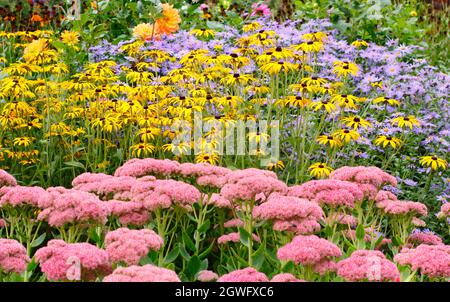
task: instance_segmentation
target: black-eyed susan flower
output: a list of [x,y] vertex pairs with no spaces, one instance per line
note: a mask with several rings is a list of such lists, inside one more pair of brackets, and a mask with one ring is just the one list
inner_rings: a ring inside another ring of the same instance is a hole
[[186,142],[181,142],[177,144],[173,143],[165,144],[163,145],[162,150],[168,152],[172,152],[174,155],[179,156],[188,154],[190,152],[191,148],[190,144]]
[[443,159],[433,155],[434,156],[425,156],[421,157],[420,161],[419,161],[422,166],[427,167],[431,167],[432,170],[436,170],[440,169],[444,170],[447,168],[448,164],[448,162],[447,161]]
[[377,97],[379,98],[375,98],[373,101],[374,104],[378,104],[394,106],[400,106],[400,102],[397,100],[392,98],[384,97]]
[[280,100],[278,100],[275,104],[277,105],[294,107],[301,108],[305,107],[310,104],[311,104],[312,101],[311,100],[301,96],[288,96]]
[[365,129],[372,127],[371,123],[368,121],[358,116],[348,116],[350,117],[346,117],[342,118],[342,122],[347,126],[355,129],[355,130],[361,127]]
[[270,92],[270,88],[264,85],[262,85],[257,83],[251,86],[247,86],[245,89],[245,92],[249,93],[250,92],[254,94],[265,94]]
[[288,87],[294,92],[300,93],[309,92],[313,92],[315,91],[317,86],[311,86],[306,83],[301,83],[297,84],[293,84]]
[[275,162],[272,162],[268,163],[267,168],[269,170],[284,170],[285,166],[286,165],[282,162],[284,161],[279,160]]
[[284,48],[280,46],[277,46],[277,47],[269,49],[268,51],[271,55],[273,57],[277,59],[287,59],[292,58],[294,57],[294,53],[291,49],[287,48]]
[[310,171],[310,175],[312,175],[312,176],[320,179],[328,176],[328,175],[334,170],[325,163],[318,162],[313,164],[307,169]]
[[368,46],[368,43],[366,41],[358,39],[358,40],[353,41],[351,44],[353,46],[357,48],[366,47]]
[[359,67],[355,64],[351,62],[343,61],[335,61],[333,64],[333,68],[332,72],[338,75],[339,76],[343,76],[345,77],[350,74],[354,76],[359,72]]
[[248,135],[249,142],[254,142],[258,144],[259,144],[262,142],[267,143],[269,138],[270,138],[269,134],[265,133],[262,133],[258,131],[254,132],[249,132]]
[[196,163],[208,163],[213,165],[217,164],[219,160],[219,156],[215,154],[210,154],[200,153],[202,154],[198,154],[195,158]]
[[383,135],[379,135],[375,140],[374,142],[378,147],[378,145],[382,145],[384,149],[387,146],[389,146],[393,148],[394,149],[398,148],[401,145],[402,141],[398,138],[390,136]]
[[308,41],[318,41],[322,42],[328,39],[327,34],[319,31],[320,32],[315,32],[307,33],[302,35],[302,39]]
[[199,29],[195,29],[190,31],[191,36],[192,35],[195,35],[196,37],[205,38],[212,38],[214,37],[216,33],[214,30],[205,28],[201,28]]
[[410,115],[405,117],[403,116],[398,117],[391,120],[392,125],[396,125],[402,128],[408,127],[412,130],[413,126],[419,127],[420,125],[420,123],[414,116]]
[[358,140],[360,136],[358,132],[354,130],[344,129],[340,129],[342,130],[335,131],[333,134],[333,136],[335,136],[346,143],[349,143],[350,141],[354,141]]
[[231,73],[233,74],[228,74],[226,77],[221,80],[221,82],[227,85],[246,85],[249,81],[253,79],[251,75],[247,74],[237,73]]
[[326,79],[314,76],[310,77],[308,77],[302,78],[300,82],[301,84],[305,84],[309,86],[321,86],[327,83],[327,81]]
[[360,100],[355,96],[346,94],[336,94],[332,96],[331,101],[336,103],[341,107],[351,109],[356,109],[356,104],[354,104]]
[[120,127],[120,123],[118,117],[111,115],[109,115],[105,117],[97,117],[92,119],[91,122],[91,126],[94,128],[98,127],[99,128],[106,132],[110,133],[119,129]]
[[151,155],[155,150],[157,148],[151,144],[142,142],[131,146],[130,149],[131,154],[136,157],[147,156]]
[[323,48],[323,43],[318,41],[308,41],[297,45],[292,45],[292,48],[297,51],[302,51],[306,53],[315,53],[320,52]]
[[20,146],[27,147],[31,145],[34,139],[31,137],[16,137],[18,138],[14,138],[13,143],[16,146]]
[[328,145],[329,146],[332,148],[343,146],[341,141],[337,136],[333,135],[320,135],[317,139],[316,141],[320,144],[326,146]]
[[261,27],[261,24],[255,21],[253,22],[252,22],[244,24],[243,29],[244,32],[256,31],[257,30]]
[[138,131],[138,133],[137,133],[143,142],[147,142],[151,140],[153,140],[158,136],[160,135],[161,131],[161,129],[154,127],[146,127],[148,128],[143,128]]
[[322,109],[325,109],[328,113],[336,110],[336,106],[333,102],[326,100],[320,100],[322,101],[318,101],[310,103],[309,106],[310,107],[315,111],[318,111]]
[[270,62],[265,64],[260,67],[261,71],[266,72],[270,74],[278,74],[281,72],[287,73],[294,70],[295,69],[295,65],[289,62],[285,61],[279,61],[277,62]]

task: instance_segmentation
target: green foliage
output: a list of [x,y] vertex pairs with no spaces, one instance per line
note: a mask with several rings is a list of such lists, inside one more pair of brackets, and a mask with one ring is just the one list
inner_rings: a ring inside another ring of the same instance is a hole
[[445,71],[449,69],[449,51],[448,34],[449,22],[448,7],[437,10],[423,1],[411,0],[398,2],[389,0],[372,1],[314,0],[301,1],[295,0],[297,8],[296,17],[304,19],[328,18],[347,40],[351,42],[357,39],[362,39],[380,44],[384,44],[392,39],[397,39],[402,43],[410,45],[416,45],[421,47],[417,54]]

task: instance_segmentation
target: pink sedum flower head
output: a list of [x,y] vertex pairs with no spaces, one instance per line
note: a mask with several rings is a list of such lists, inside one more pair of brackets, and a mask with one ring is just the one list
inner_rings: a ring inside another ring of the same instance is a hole
[[442,219],[443,218],[445,218],[450,217],[450,203],[445,203],[441,206],[440,211],[438,214],[438,217]]
[[413,249],[407,248],[403,248],[400,253],[394,256],[394,260],[401,265],[406,265],[410,266],[412,270],[418,270],[419,274],[425,275],[431,278],[446,278],[450,277],[450,245],[430,245],[422,244]]
[[127,226],[131,225],[136,226],[141,226],[145,224],[149,221],[150,217],[148,210],[144,207],[143,203],[137,202],[125,201],[111,200],[105,203],[109,210],[111,216],[118,218],[120,225]]
[[423,216],[427,216],[428,213],[427,208],[425,205],[419,202],[407,201],[395,200],[397,201],[392,201],[387,203],[379,204],[378,203],[378,207],[382,209],[383,212],[389,215],[400,215]]
[[168,208],[173,205],[177,205],[189,209],[192,205],[194,203],[200,200],[201,194],[197,188],[189,184],[180,181],[170,180],[152,180],[148,181],[142,180],[135,184],[132,189],[133,198],[132,201],[143,203],[144,207],[150,211],[153,211],[159,208]]
[[271,282],[304,282],[306,281],[296,278],[293,274],[287,273],[279,273],[281,274],[274,275],[270,281]]
[[376,167],[363,167],[365,166],[350,167],[346,166],[335,170],[329,176],[330,179],[342,180],[346,181],[355,182],[361,184],[369,184],[379,189],[383,186],[388,184],[395,187],[397,186],[397,181],[395,177],[387,173]]
[[148,229],[132,230],[125,228],[121,228],[107,233],[105,237],[105,246],[111,262],[116,263],[124,262],[128,265],[137,265],[141,258],[145,257],[149,252],[151,250],[159,250],[163,244],[163,239],[153,231]]
[[413,217],[412,220],[412,224],[417,227],[424,227],[426,226],[426,222],[423,220],[416,217]]
[[296,264],[299,264],[311,266],[317,265],[322,262],[328,260],[332,260],[333,257],[340,257],[342,254],[341,250],[333,243],[327,240],[314,235],[305,236],[301,235],[297,235],[291,242],[278,249],[277,256],[281,261],[292,261]]
[[51,281],[76,281],[74,280],[92,281],[111,272],[111,266],[107,252],[89,243],[75,243],[69,244],[61,240],[54,239],[48,242],[47,246],[36,251],[35,258],[46,278]]
[[[235,243],[241,242],[240,241],[240,234],[237,232],[232,232],[234,233],[230,233],[222,235],[218,238],[218,244],[226,244],[230,242]],[[256,234],[252,234],[252,237],[255,242],[260,242],[260,238]]]
[[13,186],[17,186],[17,182],[15,178],[4,170],[0,169],[0,188],[4,186],[8,186],[12,187]]
[[12,239],[4,239],[0,238],[0,271],[3,271],[5,273],[15,273],[19,274],[23,273],[26,269],[30,259],[27,255],[27,252],[24,246],[17,241]]
[[104,224],[106,223],[109,212],[108,206],[95,195],[87,192],[71,189],[66,189],[57,187],[48,189],[45,198],[40,199],[39,206],[43,210],[38,214],[38,219],[47,221],[52,226],[60,227],[69,224]]
[[161,268],[150,264],[146,264],[148,265],[141,266],[119,267],[113,271],[110,275],[106,276],[103,280],[103,282],[179,282],[181,281],[175,272],[171,270],[165,268]]
[[123,176],[127,176],[140,177],[150,175],[161,177],[166,177],[179,172],[179,168],[180,164],[176,161],[166,159],[162,160],[150,158],[143,159],[132,159],[128,161],[123,165],[116,170],[114,174],[115,177]]
[[204,195],[204,203],[209,205],[213,205],[218,208],[225,208],[232,209],[233,207],[232,203],[230,201],[219,194],[215,193],[212,193],[211,196]]
[[289,196],[283,196],[276,194],[272,194],[266,202],[254,208],[253,212],[253,216],[258,219],[265,220],[284,220],[305,219],[312,218],[318,220],[323,219],[323,211],[317,204],[308,200]]
[[358,250],[353,252],[350,257],[337,263],[337,272],[338,276],[343,277],[345,280],[354,282],[357,281],[400,281],[400,274],[396,264],[388,260],[382,252],[370,250]]
[[221,188],[220,194],[225,198],[233,202],[238,201],[248,201],[257,199],[261,200],[263,196],[268,196],[275,192],[283,194],[288,189],[285,183],[277,179],[273,172],[256,169],[237,170],[227,175],[227,183]]
[[215,166],[207,163],[196,163],[198,164],[190,163],[184,163],[180,165],[180,172],[181,176],[191,178],[196,178],[197,184],[202,186],[206,186],[220,188],[226,183],[226,175],[231,174],[232,170],[222,167]]
[[253,268],[249,267],[247,268],[233,271],[220,277],[217,282],[269,282],[269,280],[267,276],[263,273],[259,272]]
[[4,207],[4,206],[8,205],[13,207],[26,206],[38,207],[39,200],[47,195],[46,191],[40,187],[33,187],[17,186],[12,187],[4,187],[0,189],[0,207]]
[[277,231],[283,231],[292,232],[298,234],[311,234],[320,231],[321,227],[318,221],[314,219],[301,219],[297,220],[280,220],[274,221],[273,225],[273,229]]
[[208,270],[203,270],[198,273],[197,280],[201,282],[210,282],[215,281],[220,278],[219,277],[215,272]]
[[224,227],[227,228],[240,227],[244,227],[244,222],[240,219],[238,218],[234,218],[236,219],[232,219],[224,223]]
[[341,206],[353,208],[355,203],[364,199],[364,192],[360,190],[358,185],[350,182],[331,179],[326,179],[324,180],[313,180],[300,185],[294,186],[289,188],[288,195],[311,200],[321,205],[327,205],[331,207],[336,207]]
[[328,224],[335,224],[346,225],[353,228],[357,226],[358,223],[357,218],[352,215],[339,213],[340,214],[332,215],[328,215],[330,216],[326,217],[325,222]]
[[291,231],[302,234],[312,233],[320,230],[320,224],[318,223],[323,217],[323,210],[315,203],[307,200],[289,196],[283,196],[276,194],[272,194],[266,202],[254,208],[253,215],[256,219],[263,220],[272,220],[274,223],[274,229],[281,231]]
[[431,232],[421,231],[416,230],[407,238],[407,243],[414,245],[412,246],[417,246],[421,244],[434,245],[442,245],[444,244],[441,238],[437,235]]
[[88,173],[84,173],[75,178],[72,183],[73,187],[78,190],[94,193],[99,196],[104,200],[108,200],[112,198],[117,198],[117,196],[126,196],[125,192],[130,192],[131,189],[136,182],[136,178],[130,176],[126,176],[116,177],[100,173],[98,174]]

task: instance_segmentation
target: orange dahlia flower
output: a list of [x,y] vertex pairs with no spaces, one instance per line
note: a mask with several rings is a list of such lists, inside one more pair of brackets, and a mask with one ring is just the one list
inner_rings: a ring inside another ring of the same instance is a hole
[[163,16],[155,21],[155,30],[157,34],[164,34],[168,35],[175,32],[179,29],[179,25],[181,21],[181,19],[179,13],[177,9],[173,8],[173,6],[165,3],[166,4],[162,4],[162,12]]

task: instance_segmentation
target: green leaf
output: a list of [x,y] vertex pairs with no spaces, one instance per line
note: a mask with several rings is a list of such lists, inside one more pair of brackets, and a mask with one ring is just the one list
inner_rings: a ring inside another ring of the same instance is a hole
[[139,262],[140,266],[141,265],[153,264],[153,263],[152,259],[148,256],[144,256],[146,257],[141,258]]
[[201,233],[203,233],[207,231],[210,227],[210,222],[211,221],[207,220],[199,227],[198,231]]
[[46,237],[46,233],[44,233],[42,234],[31,243],[31,247],[36,247],[42,244],[44,241]]
[[202,261],[201,262],[200,270],[206,270],[208,267],[208,259],[205,259]]
[[195,252],[196,251],[196,247],[194,243],[187,233],[185,232],[182,233],[183,241],[187,248],[193,252]]
[[168,264],[174,262],[175,260],[178,256],[180,252],[179,246],[176,246],[168,253],[164,259],[164,263]]
[[28,272],[33,272],[36,268],[39,265],[35,262],[34,257],[31,262],[28,264],[27,269]]
[[288,262],[283,266],[281,270],[282,272],[286,272],[289,273],[294,271],[295,269],[295,265],[293,261],[290,261]]
[[190,275],[195,276],[195,274],[199,271],[201,266],[201,262],[198,256],[194,255],[196,256],[191,257],[187,265],[187,271]]
[[214,246],[214,241],[213,241],[208,248],[201,253],[200,254],[199,256],[201,260],[202,259],[205,258],[211,251]]
[[252,254],[252,260],[254,267],[258,270],[260,269],[264,262],[265,258],[265,245],[261,244],[259,248]]
[[359,224],[356,229],[356,238],[359,240],[364,240],[365,234],[365,230],[363,225],[361,224]]
[[76,167],[80,168],[84,170],[86,170],[85,166],[81,163],[76,161],[67,161],[69,162],[64,162],[65,165],[72,167]]
[[187,261],[189,261],[190,257],[191,256],[187,253],[184,243],[179,245],[179,250],[182,257]]
[[240,238],[240,242],[244,245],[248,247],[250,243],[251,237],[249,233],[244,229],[239,227],[238,230],[239,230]]
[[394,236],[390,239],[392,240],[392,244],[395,246],[400,246],[402,245],[402,241],[398,236]]

